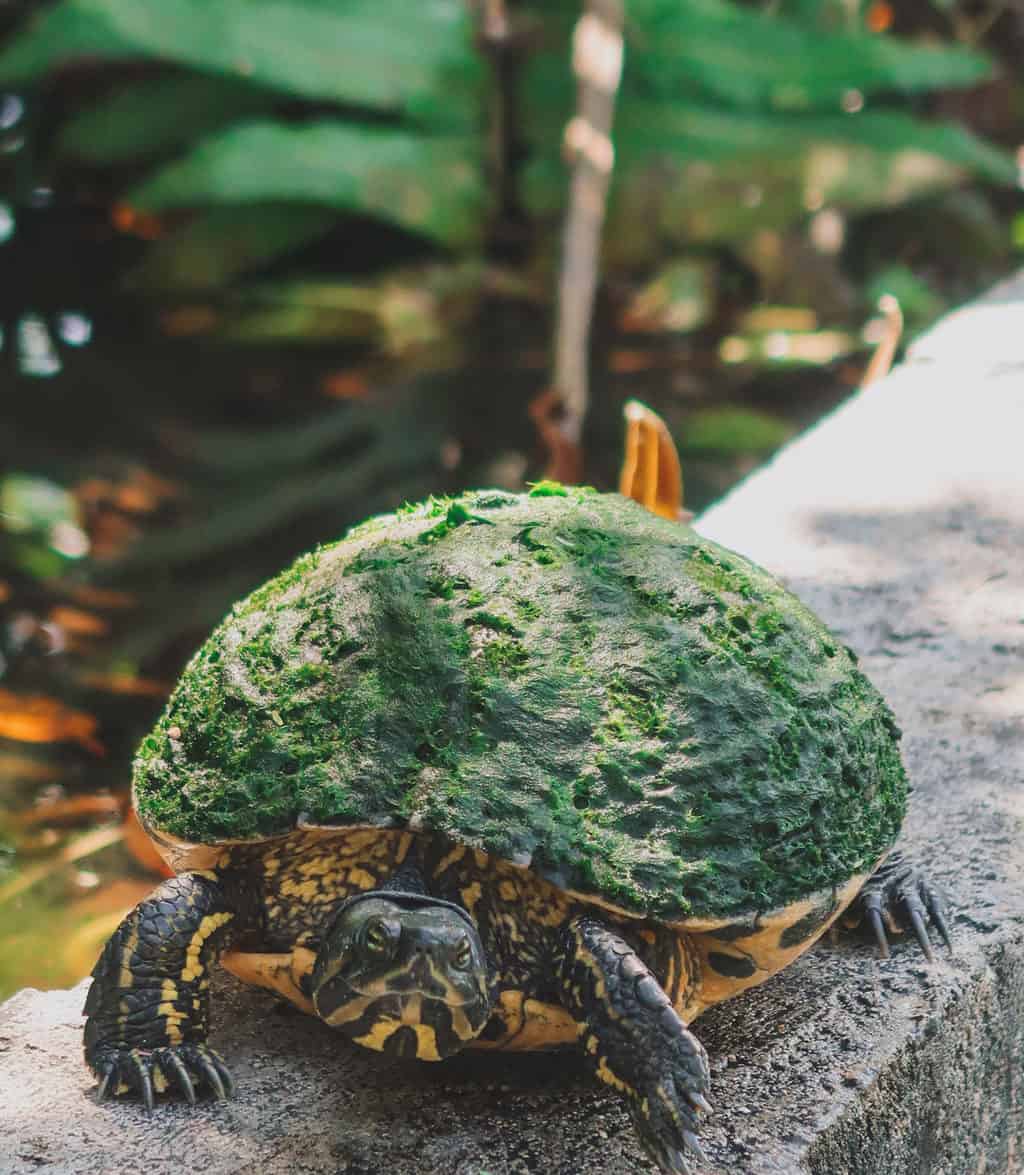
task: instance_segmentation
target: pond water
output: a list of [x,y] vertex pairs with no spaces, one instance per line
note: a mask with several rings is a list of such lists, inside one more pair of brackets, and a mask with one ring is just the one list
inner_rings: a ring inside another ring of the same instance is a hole
[[[332,341],[292,346],[212,344],[194,336],[219,310],[207,302],[147,303],[114,292],[111,257],[127,247],[106,218],[58,203],[46,192],[19,211],[5,248],[13,280],[0,293],[6,421],[0,444],[0,998],[23,986],[64,987],[88,973],[104,940],[159,876],[146,843],[127,815],[132,750],[156,716],[182,664],[233,601],[317,542],[334,539],[362,517],[431,494],[477,485],[520,487],[543,474],[545,459],[527,409],[545,383],[548,310],[519,301],[488,299],[445,344],[390,360],[364,346]],[[595,383],[586,440],[586,481],[614,489],[621,455],[623,403],[638,396],[664,415],[682,448],[687,507],[699,511],[848,393],[863,368],[860,361],[811,371],[722,364],[715,345],[697,335],[630,333],[605,309],[595,330]]]

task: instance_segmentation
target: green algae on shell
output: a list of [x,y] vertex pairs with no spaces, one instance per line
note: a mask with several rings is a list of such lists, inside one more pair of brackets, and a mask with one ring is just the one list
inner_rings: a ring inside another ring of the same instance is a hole
[[241,602],[190,661],[158,725],[139,747],[134,782],[136,803],[145,826],[188,841],[206,843],[284,834],[301,822],[324,825],[366,824],[432,831],[530,867],[557,883],[639,913],[669,918],[720,917],[780,907],[868,870],[895,840],[905,811],[907,789],[894,721],[884,701],[821,622],[762,568],[621,497],[544,484],[527,496],[487,490],[430,501],[360,525],[341,542],[318,549]]

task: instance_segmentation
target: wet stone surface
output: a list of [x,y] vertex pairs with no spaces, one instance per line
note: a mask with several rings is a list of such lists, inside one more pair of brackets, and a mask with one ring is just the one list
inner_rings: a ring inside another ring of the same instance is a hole
[[[841,934],[759,989],[715,1009],[693,1025],[712,1055],[715,1114],[702,1132],[711,1172],[934,1175],[1024,1171],[1024,643],[1024,490],[1019,441],[1024,420],[1024,338],[1000,327],[1013,308],[1024,322],[1024,281],[1017,281],[941,325],[891,378],[852,401],[705,515],[699,529],[773,569],[852,646],[897,713],[914,790],[904,846],[951,895],[956,953],[927,964],[916,947],[901,941],[884,963],[856,934]],[[170,1172],[440,1175],[624,1175],[649,1171],[617,1096],[592,1086],[574,1056],[465,1055],[439,1065],[386,1061],[224,975],[214,1001],[214,1043],[232,1064],[239,1092],[229,1104],[161,1105],[150,1118],[135,1104],[95,1104],[79,1048],[85,984],[69,992],[22,992],[0,1010],[0,1172]],[[995,348],[969,346],[964,334],[998,339]]]

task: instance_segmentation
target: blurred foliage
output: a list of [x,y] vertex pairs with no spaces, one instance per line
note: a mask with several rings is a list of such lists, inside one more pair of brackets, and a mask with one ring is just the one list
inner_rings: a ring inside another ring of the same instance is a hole
[[[130,757],[187,657],[231,603],[297,555],[371,513],[471,483],[519,487],[544,466],[527,408],[545,381],[552,276],[567,185],[560,141],[574,102],[569,43],[580,0],[508,0],[508,37],[488,40],[475,0],[57,0],[1,14],[0,177],[0,241],[10,277],[0,292],[0,368],[12,411],[0,438],[0,849],[0,993],[26,982],[63,983],[82,974],[121,913],[151,883],[130,865],[131,825],[122,823]],[[664,416],[686,460],[687,505],[699,510],[858,384],[876,297],[897,294],[911,332],[1006,269],[1024,236],[1012,217],[1023,86],[1008,14],[984,37],[957,33],[970,0],[903,8],[890,34],[877,0],[629,0],[625,70],[615,124],[617,159],[604,251],[606,283],[598,309],[586,479],[613,486],[622,449],[621,403],[638,395]]]
[[[69,110],[52,139],[61,166],[101,169],[126,204],[141,214],[188,210],[195,219],[154,222],[159,240],[134,275],[136,288],[216,288],[322,237],[341,214],[367,214],[451,250],[478,253],[502,211],[486,161],[512,169],[512,202],[547,226],[534,242],[549,256],[566,189],[560,155],[562,129],[573,112],[574,86],[567,59],[577,0],[509,6],[517,69],[488,71],[474,5],[458,0],[411,6],[399,0],[227,0],[212,6],[192,0],[61,0],[28,19],[0,55],[0,85],[39,87],[86,68],[96,97]],[[975,84],[992,74],[991,62],[975,48],[919,43],[866,29],[863,11],[826,0],[780,5],[770,12],[724,0],[631,0],[628,9],[626,65],[615,124],[617,159],[608,262],[637,265],[659,255],[666,243],[735,242],[765,226],[783,228],[824,204],[851,209],[886,207],[956,184],[969,172],[1004,186],[1017,180],[1013,156],[956,124],[920,116],[915,105],[925,93]],[[490,114],[511,77],[517,117],[495,148]],[[758,197],[733,194],[757,175]]]

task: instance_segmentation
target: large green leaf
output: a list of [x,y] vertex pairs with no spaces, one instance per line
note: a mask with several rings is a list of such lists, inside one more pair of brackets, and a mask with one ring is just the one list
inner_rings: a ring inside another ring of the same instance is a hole
[[179,206],[281,202],[303,202],[374,215],[449,244],[464,244],[478,239],[485,199],[475,139],[459,137],[433,138],[391,128],[359,126],[324,120],[300,125],[258,122],[237,126],[202,141],[187,156],[162,168],[127,197],[137,207],[150,210]]
[[[713,244],[739,245],[762,230],[782,230],[806,218],[812,210],[824,206],[852,213],[895,207],[963,184],[965,168],[914,149],[885,151],[839,141],[806,143],[797,139],[785,149],[774,143],[759,153],[744,152],[710,162],[694,153],[665,151],[650,154],[643,163],[638,155],[617,171],[604,235],[603,256],[606,265],[636,269],[663,262],[666,248]],[[560,208],[564,190],[564,168],[555,154],[537,160],[525,175],[521,191],[530,209],[538,215],[551,215]]]
[[127,283],[131,287],[163,290],[208,289],[225,285],[241,273],[271,261],[313,240],[327,232],[337,217],[332,209],[313,204],[254,204],[215,206],[203,212],[174,234],[154,242],[147,252],[143,261],[131,274]]
[[[894,110],[843,115],[811,114],[802,115],[739,111],[678,99],[670,102],[632,98],[618,110],[614,131],[617,159],[614,193],[620,198],[623,187],[633,189],[632,212],[646,217],[667,191],[672,204],[687,207],[687,218],[697,210],[690,205],[710,199],[706,218],[716,228],[697,234],[699,239],[740,239],[759,224],[785,223],[762,201],[745,205],[734,198],[726,208],[701,185],[680,173],[691,163],[726,165],[741,173],[738,193],[752,185],[763,187],[769,196],[781,175],[789,221],[805,212],[804,195],[813,186],[821,199],[853,207],[885,206],[952,185],[970,171],[994,183],[1016,185],[1019,170],[1011,154],[982,140],[956,124],[927,121]],[[528,206],[536,213],[552,213],[562,205],[565,180],[557,133],[550,127],[522,178],[522,192]],[[648,212],[643,214],[645,185],[649,189]],[[679,187],[687,185],[692,189],[693,200]]]
[[329,100],[410,115],[430,122],[462,125],[478,116],[474,97],[482,70],[472,46],[470,8],[460,0],[413,3],[405,0],[72,0],[66,0],[33,16],[0,57],[0,83],[11,85],[33,81],[55,67],[85,58],[114,59],[141,57],[182,64],[200,71],[246,79],[303,98]]
[[[634,98],[681,99],[743,109],[835,113],[874,94],[885,98],[975,84],[993,71],[985,54],[955,46],[920,45],[903,39],[858,30],[827,30],[819,20],[789,18],[723,0],[632,0],[627,7],[626,51],[619,106],[626,108]],[[569,36],[578,5],[559,5],[541,10],[548,32],[544,50],[534,55],[526,69],[523,90],[527,106],[527,124],[541,125],[566,118],[574,102],[574,82],[567,68]]]
[[856,92],[864,95],[879,92],[907,93],[974,84],[989,74],[992,66],[984,55],[957,47],[918,46],[893,37],[851,32],[824,32],[810,23],[791,20],[718,0],[633,0],[630,6],[630,59],[636,85],[666,95],[698,91],[730,105],[788,110],[839,110],[846,95]]
[[58,150],[99,165],[159,156],[233,122],[241,117],[266,112],[282,99],[273,92],[235,79],[194,75],[178,75],[129,83],[66,122],[58,138]]
[[660,154],[681,158],[713,161],[742,156],[793,155],[803,152],[809,145],[832,142],[862,145],[884,153],[910,150],[939,157],[998,183],[1015,184],[1019,170],[1011,154],[987,143],[956,124],[927,121],[896,111],[865,111],[853,114],[815,114],[782,116],[768,112],[742,112],[677,100],[668,102],[635,100],[623,106],[614,131],[619,155],[627,159]]

